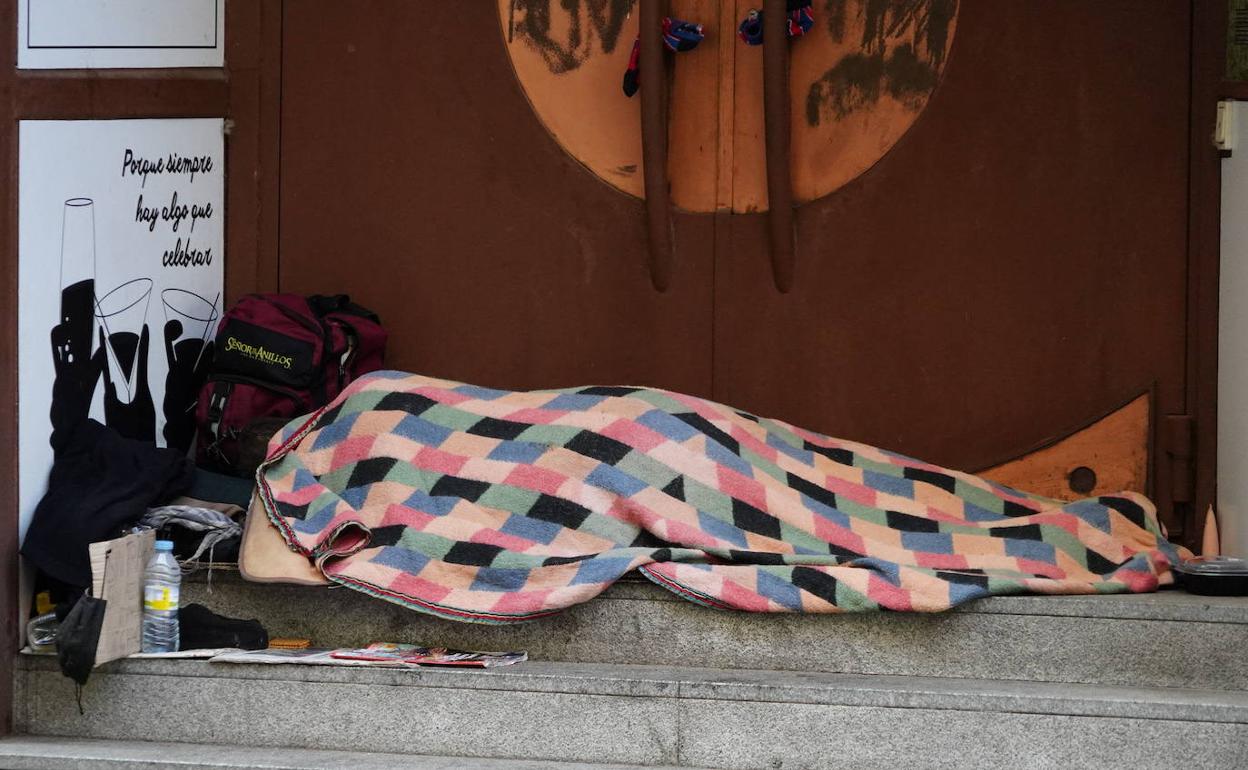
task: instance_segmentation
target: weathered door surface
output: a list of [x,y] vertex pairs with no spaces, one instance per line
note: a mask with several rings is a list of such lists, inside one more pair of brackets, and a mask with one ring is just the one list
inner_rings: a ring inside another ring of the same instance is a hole
[[304,0],[286,3],[282,42],[281,288],[296,291],[345,291],[378,310],[394,333],[391,363],[397,367],[509,388],[627,382],[686,390],[819,430],[975,471],[994,468],[1001,479],[1068,496],[1115,487],[1152,488],[1168,515],[1172,479],[1166,440],[1184,434],[1185,377],[1191,18],[1189,4],[1158,0],[816,0],[811,32],[788,42],[795,267],[791,290],[777,291],[771,260],[763,104],[763,50],[735,37],[748,1],[672,0],[670,14],[705,25],[706,39],[693,51],[665,55],[675,270],[667,293],[655,291],[648,271],[639,98],[625,98],[619,86],[638,30],[637,6],[629,0],[476,0],[462,3]]
[[[1188,133],[1189,4],[1166,2],[992,2],[962,2],[942,82],[912,129],[867,173],[833,193],[796,209],[796,281],[789,295],[772,290],[764,216],[735,216],[725,221],[716,263],[715,396],[751,409],[968,470],[986,469],[1088,424],[1155,388],[1155,414],[1181,412],[1184,387]],[[1133,449],[1138,457],[1146,450],[1147,430]]]
[[346,292],[379,312],[392,334],[388,365],[498,387],[524,388],[633,381],[706,394],[710,391],[711,312],[713,227],[706,217],[676,216],[675,225],[682,253],[673,288],[664,295],[653,291],[647,266],[642,202],[602,183],[565,152],[537,119],[517,81],[501,37],[497,6],[489,2],[435,3],[404,0],[302,0],[286,3],[283,31],[280,283],[284,291]]

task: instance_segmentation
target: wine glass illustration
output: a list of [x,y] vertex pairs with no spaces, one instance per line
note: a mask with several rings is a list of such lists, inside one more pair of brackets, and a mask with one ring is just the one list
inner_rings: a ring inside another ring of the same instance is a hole
[[139,391],[141,383],[136,382],[136,372],[141,368],[146,371],[146,362],[138,360],[148,352],[140,348],[141,337],[146,325],[147,315],[153,283],[151,278],[137,278],[122,284],[98,299],[96,303],[96,318],[100,324],[106,341],[108,376],[113,385],[123,384],[125,388],[125,403],[130,403]]
[[[213,336],[218,315],[216,304],[219,295],[211,301],[192,291],[174,288],[162,290],[161,296],[166,322],[166,340],[170,347],[169,366],[194,369],[199,363],[208,339]],[[171,325],[177,321],[177,328]]]
[[168,365],[163,406],[165,421],[163,433],[167,446],[189,451],[195,430],[194,415],[199,390],[203,386],[212,357],[212,350],[218,317],[217,302],[220,297],[219,293],[210,301],[195,292],[183,289],[165,289],[161,293],[165,319],[163,334]]

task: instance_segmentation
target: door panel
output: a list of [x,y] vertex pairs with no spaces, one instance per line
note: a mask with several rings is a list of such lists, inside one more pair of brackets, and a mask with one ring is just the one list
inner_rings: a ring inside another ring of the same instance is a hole
[[[437,4],[382,0],[355,3],[305,0],[284,4],[280,284],[285,291],[345,291],[378,310],[392,331],[391,366],[517,389],[595,382],[652,384],[702,394],[760,413],[973,471],[1001,465],[1077,426],[1089,425],[1145,392],[1152,394],[1147,435],[1156,444],[1156,424],[1184,410],[1190,5],[1163,1],[962,0],[940,61],[942,78],[915,119],[876,163],[844,186],[797,209],[797,285],[782,296],[772,283],[765,213],[728,214],[761,207],[761,55],[731,39],[742,3],[681,0],[672,9],[706,24],[709,38],[696,50],[670,57],[673,191],[679,206],[719,209],[715,215],[674,212],[676,273],[667,294],[650,288],[643,204],[580,165],[567,126],[544,125],[562,82],[532,68],[523,88],[512,65],[524,55],[499,19],[514,6],[495,3]],[[634,21],[626,21],[612,44],[576,49],[603,91],[582,83],[564,97],[587,94],[586,121],[618,86]],[[627,11],[632,2],[560,3],[533,0],[514,7],[568,15]],[[1138,438],[1097,475],[1148,450]],[[826,50],[812,38],[792,42],[795,57]],[[633,142],[637,124],[606,132]],[[835,63],[804,62],[799,71],[816,72]],[[488,30],[466,45],[465,30]]]
[[511,68],[494,3],[416,3],[394,0],[343,3],[332,0],[302,0],[284,5],[280,287],[295,292],[345,292],[378,311],[390,331],[389,366],[512,389],[623,381],[709,394],[713,227],[709,217],[674,216],[679,251],[672,288],[663,295],[650,288],[642,202],[605,184],[564,152],[535,116]]
[[1071,500],[1129,490],[1142,490],[1147,487],[1149,431],[1151,425],[1150,394],[1144,394],[1092,424],[1032,451],[1025,456],[979,472],[984,477],[1005,485],[1058,499]]
[[772,288],[764,214],[722,218],[715,270],[715,398],[839,436],[870,442],[951,466],[975,470],[1013,459],[1066,426],[1087,425],[1154,386],[1159,414],[1183,410],[1187,207],[1189,12],[1187,3],[964,0],[943,79],[917,123],[876,166],[835,193],[797,209],[797,285],[785,296]]

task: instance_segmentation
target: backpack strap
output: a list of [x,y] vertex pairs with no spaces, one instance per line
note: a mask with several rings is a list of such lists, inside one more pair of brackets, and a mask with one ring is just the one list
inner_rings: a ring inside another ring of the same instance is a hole
[[228,398],[232,389],[232,384],[223,380],[216,380],[213,386],[208,407],[208,415],[207,430],[212,440],[205,448],[205,454],[224,467],[233,466],[222,449],[221,444],[228,437],[222,435],[221,424]]
[[338,294],[336,295],[313,295],[308,297],[307,301],[314,314],[321,317],[334,313],[338,313],[359,316],[370,320],[380,325],[380,318],[375,312],[363,306],[352,302],[348,294]]

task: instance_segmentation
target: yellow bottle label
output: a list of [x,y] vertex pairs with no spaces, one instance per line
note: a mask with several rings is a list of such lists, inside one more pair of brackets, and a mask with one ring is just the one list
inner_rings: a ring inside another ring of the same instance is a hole
[[144,593],[144,606],[146,610],[161,611],[178,610],[179,606],[179,589],[165,586],[146,586]]

